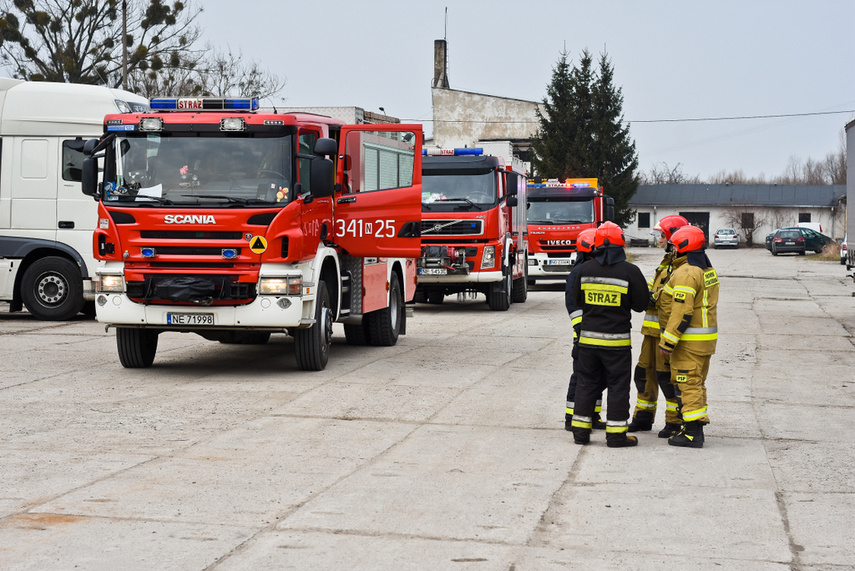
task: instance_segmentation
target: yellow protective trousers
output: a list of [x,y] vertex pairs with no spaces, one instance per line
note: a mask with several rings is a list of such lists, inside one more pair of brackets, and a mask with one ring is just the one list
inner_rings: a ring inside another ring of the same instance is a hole
[[701,355],[688,350],[687,343],[679,343],[670,358],[671,380],[675,384],[680,414],[684,423],[698,421],[704,424],[709,423],[707,404],[707,393],[705,383],[710,365],[711,355]]
[[670,376],[670,369],[669,364],[658,348],[659,338],[655,336],[644,335],[636,371],[636,383],[640,384],[638,377],[644,375],[644,389],[638,393],[633,418],[643,411],[649,414],[650,421],[654,421],[657,408],[660,385],[670,385],[662,388],[666,403],[665,419],[667,423],[676,424],[682,424],[678,411],[678,403]]

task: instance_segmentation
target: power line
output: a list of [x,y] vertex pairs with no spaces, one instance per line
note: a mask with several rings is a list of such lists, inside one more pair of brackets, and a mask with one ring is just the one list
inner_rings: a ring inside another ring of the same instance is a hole
[[627,123],[655,123],[678,122],[692,122],[713,121],[736,120],[762,119],[785,118],[813,116],[830,115],[834,114],[855,113],[855,110],[843,110],[841,111],[832,111],[804,113],[782,114],[759,115],[745,116],[716,117],[696,118],[670,119],[641,120],[633,121],[627,121]]
[[[625,122],[630,124],[635,123],[665,123],[719,121],[787,118],[830,115],[837,114],[851,114],[855,113],[855,109],[849,110],[784,114],[755,115],[747,116],[706,117],[696,118],[662,119],[640,120],[630,120]],[[494,121],[480,120],[456,120],[412,119],[402,119],[402,121],[417,122],[454,123],[502,124],[539,124],[539,121],[510,121],[498,120]]]

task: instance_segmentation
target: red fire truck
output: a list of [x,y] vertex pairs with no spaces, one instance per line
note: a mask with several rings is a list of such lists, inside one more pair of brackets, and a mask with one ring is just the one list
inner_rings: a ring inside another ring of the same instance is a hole
[[526,268],[527,246],[525,222],[525,176],[505,166],[501,157],[483,155],[480,148],[464,148],[424,157],[422,165],[422,247],[418,265],[417,301],[439,304],[449,293],[485,293],[490,310],[506,311],[513,302],[525,302],[527,295]]
[[551,180],[529,179],[527,186],[527,198],[528,202],[527,217],[529,241],[528,284],[533,285],[539,279],[545,280],[564,279],[569,274],[576,257],[575,239],[582,230],[599,226],[602,222],[614,219],[614,200],[604,194],[596,179],[583,179]]
[[[93,239],[96,258],[104,262],[96,272],[96,311],[98,320],[115,327],[119,357],[124,367],[148,367],[153,361],[161,332],[191,332],[222,343],[266,343],[272,332],[293,335],[297,364],[302,370],[321,370],[327,365],[334,322],[341,322],[349,344],[394,345],[406,329],[406,306],[415,291],[415,259],[420,253],[421,127],[417,125],[342,125],[340,121],[315,114],[261,112],[255,99],[172,98],[152,100],[152,113],[106,116],[104,137],[86,142],[82,191],[98,199],[98,225]],[[103,161],[103,178],[98,181],[98,161]]]

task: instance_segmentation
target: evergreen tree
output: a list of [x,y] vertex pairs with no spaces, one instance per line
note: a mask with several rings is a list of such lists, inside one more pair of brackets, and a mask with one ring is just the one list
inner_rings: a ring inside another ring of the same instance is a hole
[[598,179],[608,195],[615,199],[615,222],[624,227],[633,221],[635,214],[628,204],[638,187],[638,179],[636,173],[638,166],[638,159],[634,142],[629,133],[629,128],[623,124],[622,108],[623,102],[622,90],[614,86],[614,78],[613,67],[606,55],[601,54],[599,64],[599,76],[593,87],[593,109],[594,115],[592,127],[593,138],[591,150],[592,167],[596,169]]
[[624,226],[632,221],[634,214],[628,203],[638,187],[636,173],[638,162],[634,141],[630,137],[628,127],[623,126],[622,107],[623,103],[622,90],[614,86],[614,70],[606,55],[600,55],[598,74],[593,71],[593,56],[585,49],[577,66],[570,67],[567,53],[563,52],[553,71],[552,83],[547,87],[547,95],[542,104],[543,112],[537,111],[540,124],[538,136],[532,139],[533,156],[532,163],[536,175],[545,178],[597,178],[607,194],[615,199],[615,222]]
[[536,111],[537,116],[540,123],[539,136],[532,139],[533,156],[532,161],[535,172],[540,176],[548,178],[566,178],[565,173],[569,170],[570,144],[576,138],[577,124],[574,113],[576,108],[574,104],[575,94],[567,52],[563,52],[553,71],[552,80],[547,87],[547,96]]

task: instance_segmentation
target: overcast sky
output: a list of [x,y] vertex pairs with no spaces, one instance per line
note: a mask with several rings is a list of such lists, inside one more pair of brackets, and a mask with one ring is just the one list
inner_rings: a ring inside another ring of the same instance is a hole
[[[199,23],[204,28],[203,39],[216,47],[239,50],[288,82],[276,102],[292,106],[355,106],[386,113],[408,122],[423,122],[427,132],[431,132],[431,82],[433,74],[433,40],[447,38],[450,88],[538,102],[543,99],[555,65],[565,47],[574,63],[585,47],[596,55],[605,50],[614,65],[615,83],[623,89],[624,115],[637,146],[641,170],[648,171],[654,165],[680,166],[685,175],[707,177],[723,171],[741,170],[747,175],[772,177],[783,173],[791,157],[821,159],[840,148],[844,126],[855,117],[855,0],[587,0],[454,0],[330,0],[319,2],[284,0],[254,0],[242,3],[223,0],[204,0]],[[800,115],[787,117],[706,121],[673,121],[687,119],[769,116]]]

